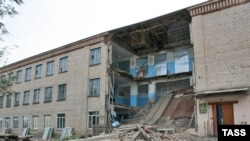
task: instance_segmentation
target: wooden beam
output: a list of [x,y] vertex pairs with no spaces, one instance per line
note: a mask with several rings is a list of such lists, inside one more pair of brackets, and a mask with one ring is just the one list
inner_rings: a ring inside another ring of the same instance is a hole
[[147,141],[151,141],[147,134],[146,134],[142,128],[138,125],[137,126],[137,127],[140,132],[146,140]]

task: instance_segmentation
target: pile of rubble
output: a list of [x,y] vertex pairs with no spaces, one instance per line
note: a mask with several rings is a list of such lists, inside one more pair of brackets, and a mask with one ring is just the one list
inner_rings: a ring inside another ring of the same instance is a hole
[[217,141],[217,138],[213,137],[199,137],[195,134],[194,129],[188,128],[190,129],[184,128],[180,129],[182,130],[177,131],[173,128],[159,128],[159,126],[145,125],[127,125],[125,126],[121,126],[117,128],[114,128],[112,133],[110,134],[102,134],[88,138],[79,140],[78,138],[78,141]]

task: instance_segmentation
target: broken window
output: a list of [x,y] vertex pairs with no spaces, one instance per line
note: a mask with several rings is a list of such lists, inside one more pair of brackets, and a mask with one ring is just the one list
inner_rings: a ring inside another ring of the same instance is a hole
[[118,62],[118,67],[119,69],[124,71],[128,73],[130,72],[130,60],[126,60],[128,61],[122,61]]
[[27,81],[31,80],[31,66],[30,68],[26,68],[25,81]]
[[89,112],[88,119],[88,128],[92,128],[94,124],[95,125],[98,125],[99,123],[99,112],[97,111],[93,112]]
[[23,130],[24,128],[28,128],[28,116],[23,116],[23,121],[22,126]]
[[30,91],[25,91],[24,94],[23,104],[29,104],[29,95]]
[[39,101],[40,89],[35,89],[34,92],[33,103],[39,103]]
[[135,66],[137,75],[135,76],[140,77],[146,77],[148,72],[148,67],[147,63],[148,59],[147,57],[143,58],[138,58],[136,61],[136,68]]
[[146,84],[144,85],[138,85],[138,97],[147,97],[148,95],[148,85]]
[[163,54],[159,54],[155,55],[154,60],[155,61],[154,64],[155,64],[154,69],[155,76],[166,75],[167,73],[166,57],[166,55],[164,52]]
[[119,96],[125,98],[129,98],[130,96],[130,87],[129,86],[127,87],[120,87],[119,92]]
[[40,78],[41,77],[42,69],[42,64],[40,64],[36,66],[35,74],[35,78]]
[[14,116],[13,119],[13,129],[18,129],[18,123],[19,117],[18,116]]
[[52,100],[52,87],[46,87],[45,90],[45,95],[44,102],[51,102]]
[[92,96],[99,96],[100,94],[100,89],[99,91],[100,87],[100,78],[96,78],[94,79],[90,79],[89,84],[89,95]]
[[57,129],[63,129],[65,126],[65,114],[58,114],[57,117]]
[[68,57],[62,57],[64,58],[60,58],[60,61],[59,72],[66,72],[68,69]]
[[90,65],[93,65],[101,63],[101,48],[99,47],[100,48],[91,49],[90,54]]
[[63,85],[59,85],[58,88],[58,100],[62,100],[66,99],[66,84],[61,84]]

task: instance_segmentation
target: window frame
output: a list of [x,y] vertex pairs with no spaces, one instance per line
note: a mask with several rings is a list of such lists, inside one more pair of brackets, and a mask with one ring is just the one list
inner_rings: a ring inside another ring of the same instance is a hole
[[6,107],[11,107],[11,94],[7,94],[6,97]]
[[50,61],[47,62],[46,72],[46,76],[50,76],[54,74],[54,60]]
[[68,56],[60,58],[59,64],[60,62],[59,67],[59,73],[67,72],[68,70]]
[[51,115],[44,115],[44,128],[48,127],[52,127],[51,124]]
[[0,108],[3,108],[4,100],[4,96],[2,94],[0,97]]
[[29,119],[28,116],[23,116],[22,125],[23,130],[24,128],[28,128],[28,123]]
[[22,81],[22,70],[18,70],[17,72],[17,76],[16,83],[21,83]]
[[[58,85],[58,92],[57,97],[57,101],[65,100],[66,98],[67,88],[67,84],[60,84],[62,85]],[[63,91],[63,93],[60,92]],[[63,88],[63,89],[62,90],[62,88]]]
[[14,106],[19,106],[20,100],[20,92],[16,92],[14,98]]
[[37,130],[38,128],[39,121],[39,117],[40,116],[37,115],[33,116],[32,121],[32,128],[33,130]]
[[[100,116],[99,111],[89,111],[88,114],[88,126],[87,124],[88,129],[92,129],[94,125],[99,125],[100,123]],[[93,120],[94,119],[96,120]]]
[[18,118],[18,116],[14,116],[13,119],[13,129],[18,129],[19,116]]
[[6,128],[10,128],[10,117],[5,117],[5,122],[4,127]]
[[66,118],[66,117],[65,113],[59,113],[61,114],[57,114],[56,121],[56,129],[61,130],[64,128],[65,128]]
[[23,104],[24,105],[28,105],[29,103],[29,99],[30,91],[24,91]]
[[100,96],[100,78],[92,78],[94,79],[89,79],[89,89],[88,96]]
[[[45,89],[44,102],[52,102],[52,101],[53,87],[46,87]],[[49,95],[49,99],[47,99],[47,94]],[[49,89],[50,91],[49,92],[51,93],[47,93],[48,91]]]
[[91,67],[91,65],[96,65],[101,63],[101,47],[96,47],[98,48],[94,48],[90,50],[90,59],[89,57],[90,60],[89,62]]
[[35,79],[41,78],[42,76],[42,64],[38,64],[40,65],[36,65],[35,70]]
[[39,103],[40,99],[40,89],[35,89],[34,91],[33,100],[33,104],[35,104]]
[[8,75],[8,81],[11,86],[14,82],[14,73],[12,72],[11,71]]
[[25,81],[30,81],[31,79],[32,67],[28,67],[30,68],[26,68],[25,77]]

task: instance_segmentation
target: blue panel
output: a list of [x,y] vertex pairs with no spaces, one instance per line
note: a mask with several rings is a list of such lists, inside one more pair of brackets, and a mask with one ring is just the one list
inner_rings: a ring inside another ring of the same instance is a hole
[[148,99],[152,99],[150,98],[154,97],[154,93],[149,93],[148,95]]
[[193,64],[194,58],[189,58],[189,71],[192,71],[193,67]]
[[137,107],[138,105],[138,101],[137,97],[139,96],[135,95],[131,95],[130,98],[130,106],[134,106]]
[[135,68],[131,69],[130,68],[130,73],[134,78],[136,76],[136,72]]
[[153,77],[154,75],[154,65],[149,65],[148,68],[148,76],[146,77]]
[[146,97],[141,97],[139,98],[138,99],[138,106],[141,107],[146,106],[144,105],[148,102],[148,98]]
[[168,70],[170,73],[171,74],[175,74],[175,62],[168,62],[167,65]]
[[125,98],[118,95],[119,91],[119,87],[116,85],[115,84],[114,91],[115,97],[115,101],[117,104],[121,104],[128,105],[129,107],[130,103],[130,99],[129,98]]

